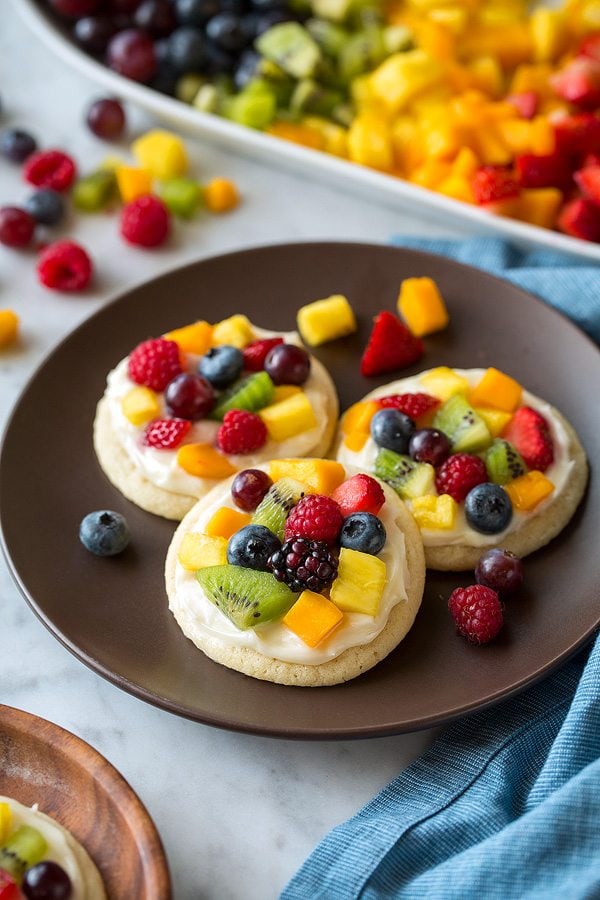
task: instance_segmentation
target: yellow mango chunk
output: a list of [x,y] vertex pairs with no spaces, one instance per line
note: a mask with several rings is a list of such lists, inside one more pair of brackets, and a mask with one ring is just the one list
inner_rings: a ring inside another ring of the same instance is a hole
[[340,553],[338,571],[338,575],[331,587],[330,593],[331,601],[343,611],[361,613],[372,616],[377,614],[386,583],[387,571],[385,563],[376,556],[342,547]]
[[211,537],[220,537],[228,541],[234,533],[252,522],[250,514],[227,507],[220,507],[213,515],[206,526],[206,534]]
[[521,401],[522,387],[515,379],[490,366],[486,371],[479,383],[471,390],[469,397],[470,403],[474,406],[490,407],[512,413],[516,410]]
[[521,190],[519,208],[519,218],[532,224],[547,228],[555,227],[558,215],[563,202],[563,192],[556,188],[537,188]]
[[229,211],[235,208],[240,203],[240,194],[235,184],[228,179],[222,178],[214,178],[204,187],[203,196],[204,202],[207,208],[212,212],[217,213],[221,213]]
[[369,437],[368,433],[364,432],[352,432],[345,435],[343,443],[350,450],[354,452],[359,452],[363,448]]
[[213,328],[207,321],[199,320],[189,325],[171,331],[164,335],[165,338],[176,342],[181,350],[186,353],[191,353],[197,355],[203,355],[210,349],[212,342],[212,336]]
[[266,427],[270,438],[278,443],[296,435],[316,427],[318,423],[314,411],[306,394],[301,391],[281,401],[263,408],[257,412]]
[[13,824],[12,810],[7,802],[0,802],[0,844],[4,844],[8,838],[12,830]]
[[445,401],[456,394],[466,394],[470,386],[467,379],[459,375],[452,369],[448,367],[441,366],[433,369],[423,375],[420,379],[420,385],[424,388],[426,392],[439,399]]
[[248,317],[239,313],[219,322],[213,327],[212,342],[214,346],[226,344],[242,349],[255,339],[255,335]]
[[536,470],[532,470],[506,484],[504,488],[509,495],[514,508],[521,511],[530,511],[549,496],[554,490],[554,484],[543,473]]
[[194,443],[185,445],[179,448],[177,452],[177,462],[186,472],[197,477],[211,479],[222,479],[234,474],[237,470],[230,462],[209,444]]
[[4,309],[0,311],[0,347],[5,347],[15,342],[17,337],[19,325],[19,318],[13,310],[8,309]]
[[318,346],[324,343],[343,337],[356,331],[357,325],[354,313],[346,297],[338,294],[324,299],[315,301],[300,308],[297,315],[297,325],[303,340],[312,346]]
[[369,80],[371,88],[376,98],[392,112],[398,112],[414,97],[427,88],[440,83],[443,77],[443,69],[439,61],[419,48],[406,52],[397,53],[390,56],[371,73]]
[[309,590],[305,590],[281,621],[304,642],[311,647],[315,647],[329,636],[339,625],[343,619],[343,614],[337,606],[324,596],[313,592]]
[[345,470],[342,464],[332,460],[318,459],[301,459],[290,458],[272,460],[270,464],[269,473],[272,480],[276,481],[282,478],[290,477],[304,484],[314,493],[329,495],[345,480]]
[[418,338],[440,330],[446,327],[449,321],[449,316],[443,299],[435,282],[428,277],[406,279],[402,282],[397,302],[398,311],[405,321],[410,331]]
[[274,388],[272,404],[278,403],[296,394],[301,392],[301,387],[294,385],[279,385]]
[[444,195],[468,203],[475,203],[474,195],[470,180],[467,177],[453,174],[445,179],[437,186],[437,190]]
[[313,127],[308,124],[299,124],[281,121],[273,123],[266,129],[267,133],[280,138],[309,148],[318,150],[323,148],[324,138],[320,130]]
[[345,434],[356,433],[363,433],[367,435],[370,433],[370,424],[373,417],[380,408],[379,404],[376,400],[359,401],[352,405],[344,414],[342,418],[341,425],[342,430]]
[[189,571],[196,571],[201,568],[227,564],[227,550],[228,540],[224,537],[219,535],[213,536],[189,532],[183,536],[178,552],[178,560],[182,567]]
[[429,495],[413,498],[411,507],[412,515],[420,528],[443,530],[451,530],[455,524],[457,510],[458,506],[454,499],[448,494],[437,495]]
[[130,423],[136,426],[140,426],[159,416],[160,412],[160,406],[157,394],[149,388],[144,386],[136,386],[129,390],[123,397],[121,401],[121,408],[123,413]]
[[115,170],[115,174],[120,197],[124,203],[128,203],[141,196],[152,193],[152,174],[145,169],[123,165],[119,165]]
[[168,180],[186,174],[188,167],[187,153],[183,141],[176,135],[166,130],[156,129],[145,134],[133,142],[131,149],[133,154],[140,166],[147,170],[156,178],[160,180]]
[[474,411],[482,418],[492,437],[494,438],[500,435],[512,418],[512,414],[501,410],[479,407],[474,407]]

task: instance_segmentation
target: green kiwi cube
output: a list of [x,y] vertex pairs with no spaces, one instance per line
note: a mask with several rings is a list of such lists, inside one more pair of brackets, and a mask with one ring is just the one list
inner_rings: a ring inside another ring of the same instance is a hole
[[527,468],[521,456],[511,443],[498,437],[486,451],[484,459],[490,481],[499,485],[503,485],[524,474]]
[[448,399],[435,414],[432,427],[438,429],[446,434],[452,445],[453,453],[462,452],[477,453],[487,448],[492,440],[491,435],[484,421],[475,411],[462,394],[456,394]]
[[287,585],[278,581],[270,572],[260,571],[234,565],[222,565],[202,568],[196,573],[196,577],[206,596],[239,630],[247,630],[260,624],[274,620],[284,615],[294,603],[297,597]]
[[432,493],[434,486],[435,470],[430,464],[417,462],[406,455],[401,455],[387,449],[381,448],[375,460],[374,471],[375,476],[383,480],[391,486],[402,499],[412,499]]
[[254,44],[260,55],[273,62],[290,75],[298,79],[313,76],[322,58],[321,52],[319,47],[306,28],[296,22],[285,22],[272,27],[258,37]]
[[244,378],[222,393],[210,415],[212,419],[221,420],[228,411],[235,409],[255,412],[270,404],[273,400],[275,388],[270,376],[266,372],[262,371]]
[[252,524],[262,525],[268,528],[283,541],[286,520],[291,510],[308,490],[305,485],[291,478],[281,478],[271,486],[253,514]]
[[36,829],[27,825],[22,825],[12,834],[0,849],[0,869],[4,870],[16,880],[20,882],[26,869],[40,862],[47,852],[48,846],[44,836]]

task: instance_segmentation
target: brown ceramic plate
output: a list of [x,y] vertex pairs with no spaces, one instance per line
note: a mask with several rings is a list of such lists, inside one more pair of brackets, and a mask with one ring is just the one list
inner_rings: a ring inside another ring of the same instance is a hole
[[[412,630],[396,651],[367,674],[341,686],[316,689],[284,687],[254,680],[209,661],[181,633],[167,609],[162,566],[175,525],[131,506],[108,482],[95,461],[91,435],[96,402],[102,394],[107,372],[141,340],[200,317],[213,321],[235,312],[245,312],[255,323],[273,329],[292,329],[299,305],[333,293],[346,293],[360,317],[360,332],[316,351],[335,379],[343,408],[386,379],[362,379],[357,363],[375,312],[393,308],[401,278],[423,275],[435,277],[449,306],[451,326],[426,340],[426,358],[409,372],[440,364],[468,367],[494,365],[510,373],[536,394],[552,402],[572,420],[592,461],[600,458],[599,404],[600,356],[595,346],[565,318],[514,286],[476,270],[435,256],[395,248],[359,244],[307,243],[253,249],[198,262],[138,287],[97,313],[62,342],[29,382],[7,429],[0,468],[0,512],[6,552],[15,577],[32,608],[60,641],[84,662],[122,688],[158,706],[207,724],[274,736],[328,739],[392,734],[438,724],[493,703],[524,688],[556,667],[586,641],[600,621],[596,564],[589,537],[600,533],[599,481],[595,478],[573,521],[551,545],[527,560],[527,592],[511,602],[503,638],[485,648],[472,647],[455,634],[444,605],[450,592],[470,576],[429,573],[423,605]],[[115,559],[99,559],[86,552],[76,539],[79,522],[88,511],[105,507],[123,512],[135,538],[126,552]]]
[[0,704],[0,794],[11,797],[27,806],[38,803],[41,809],[70,831],[85,848],[96,864],[102,876],[110,900],[169,900],[171,893],[169,871],[159,835],[145,808],[126,781],[96,750],[76,736],[54,724],[31,714]]

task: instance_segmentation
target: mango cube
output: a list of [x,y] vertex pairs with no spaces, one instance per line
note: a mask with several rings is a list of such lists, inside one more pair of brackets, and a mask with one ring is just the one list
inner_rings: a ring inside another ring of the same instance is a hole
[[446,327],[449,321],[448,313],[443,299],[435,282],[428,277],[406,279],[402,282],[397,303],[398,310],[412,333],[418,337],[421,337],[442,329]]
[[315,301],[300,308],[297,315],[297,325],[303,340],[312,346],[318,346],[324,343],[343,337],[356,331],[357,325],[354,313],[346,297],[339,294],[324,299]]
[[241,314],[236,314],[214,325],[212,336],[212,342],[214,346],[228,344],[241,350],[256,338],[250,322],[246,316]]
[[238,470],[210,444],[193,443],[184,445],[177,450],[177,463],[189,474],[197,477],[211,479],[223,479],[233,474]]
[[182,140],[174,134],[165,130],[157,129],[144,134],[133,143],[131,148],[133,154],[140,166],[149,171],[156,178],[164,181],[187,174],[188,162],[185,146]]
[[527,222],[547,228],[555,227],[558,215],[563,202],[563,193],[558,188],[545,188],[525,189],[520,192],[519,218]]
[[213,515],[206,526],[206,534],[211,537],[220,537],[227,540],[235,533],[245,526],[250,524],[251,520],[251,516],[247,513],[228,507],[220,507]]
[[141,196],[152,193],[152,174],[145,169],[123,165],[119,165],[115,170],[115,174],[120,197],[124,203],[128,203]]
[[205,354],[211,348],[213,328],[207,321],[199,320],[189,325],[171,331],[164,335],[165,339],[175,341],[182,352],[194,354],[200,356]]
[[415,49],[410,51],[397,53],[390,56],[374,70],[369,79],[372,90],[376,98],[380,101],[392,112],[397,112],[407,105],[409,101],[426,89],[441,82],[444,71],[439,61],[421,49]]
[[7,802],[3,801],[0,804],[0,844],[4,844],[8,838],[13,827],[13,819],[11,807]]
[[0,311],[0,347],[5,347],[15,342],[17,337],[19,324],[19,318],[13,310],[9,309],[4,309]]
[[276,442],[280,442],[317,426],[317,421],[314,411],[306,394],[301,391],[277,403],[265,407],[258,412],[267,429],[270,438]]
[[354,119],[348,130],[348,153],[350,160],[383,171],[392,171],[394,164],[394,155],[389,127],[387,122],[379,117],[362,113]]
[[385,563],[376,556],[342,547],[340,553],[338,571],[338,575],[331,587],[330,596],[333,603],[345,612],[354,612],[373,616],[377,614],[386,584],[387,576],[387,569]]
[[503,486],[509,495],[514,508],[521,511],[529,511],[533,509],[553,492],[555,486],[543,473],[536,470],[532,470]]
[[352,432],[345,435],[343,442],[346,447],[353,452],[359,452],[363,448],[369,437],[368,433],[364,432]]
[[182,567],[189,571],[196,571],[201,568],[227,564],[227,539],[222,536],[211,536],[204,534],[189,532],[184,535],[178,551],[178,560]]
[[269,473],[272,480],[277,481],[282,478],[290,477],[306,485],[312,493],[330,495],[346,478],[344,466],[340,463],[332,460],[320,459],[304,459],[288,458],[286,459],[275,459],[270,462]]
[[136,426],[140,426],[159,416],[160,412],[160,406],[157,394],[149,388],[144,386],[136,386],[129,390],[123,397],[121,401],[121,408],[123,413],[130,423]]
[[448,494],[436,495],[428,495],[414,498],[411,507],[412,515],[420,528],[443,530],[451,530],[455,524],[457,510],[458,506],[454,499]]
[[479,407],[474,407],[474,411],[482,418],[492,437],[493,438],[498,437],[503,431],[512,418],[512,414],[501,410]]
[[343,614],[337,606],[324,596],[313,592],[309,590],[305,590],[281,621],[304,642],[311,647],[315,647],[329,636],[339,625],[343,619]]
[[221,213],[229,211],[235,208],[240,203],[240,194],[235,184],[230,180],[223,178],[214,178],[204,188],[203,198],[206,206],[212,213]]
[[470,386],[467,379],[459,375],[452,369],[448,367],[441,366],[433,369],[423,375],[420,379],[420,385],[424,388],[426,392],[439,399],[445,401],[456,394],[466,394]]
[[369,434],[371,421],[376,412],[380,409],[379,402],[372,400],[356,402],[346,411],[342,419],[341,426],[344,433],[347,434],[357,432]]
[[491,407],[506,412],[513,413],[520,404],[522,393],[522,387],[516,380],[492,367],[487,369],[482,378],[470,393],[470,401],[473,406]]

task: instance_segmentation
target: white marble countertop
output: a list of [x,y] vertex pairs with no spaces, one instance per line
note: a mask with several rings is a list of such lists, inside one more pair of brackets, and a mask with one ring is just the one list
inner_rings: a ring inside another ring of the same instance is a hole
[[[176,900],[273,899],[324,834],[363,805],[430,742],[431,732],[356,742],[297,743],[224,732],[177,718],[124,693],[83,666],[56,641],[29,610],[0,559],[0,590],[3,622],[0,631],[0,700],[58,723],[91,743],[122,772],[146,805],[161,834],[170,863]],[[244,206],[227,217],[202,217],[178,229],[168,248],[154,253],[126,248],[118,236],[114,216],[84,216],[68,221],[60,233],[71,234],[92,250],[98,274],[93,292],[83,297],[54,294],[36,284],[33,251],[14,252],[0,246],[0,308],[11,307],[22,317],[22,341],[18,348],[0,353],[0,428],[27,377],[57,341],[116,293],[179,263],[242,247],[286,240],[345,239],[386,242],[392,233],[434,234],[432,225],[260,165],[210,146],[188,142],[196,171],[203,179],[221,174],[234,178],[244,192]],[[1,125],[20,125],[32,131],[44,146],[62,146],[90,168],[112,150],[85,130],[82,117],[87,103],[101,92],[54,57],[24,26],[10,3],[0,2],[0,90],[4,111]],[[17,167],[0,160],[0,205],[19,202],[28,194]],[[150,123],[144,116],[129,109],[132,132]],[[256,834],[263,849],[256,853]]]

